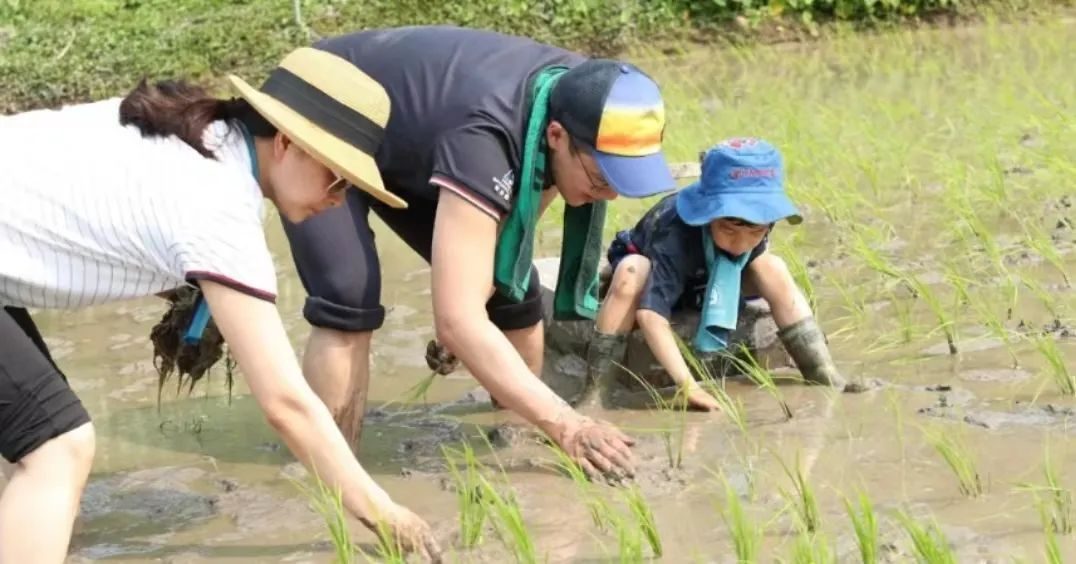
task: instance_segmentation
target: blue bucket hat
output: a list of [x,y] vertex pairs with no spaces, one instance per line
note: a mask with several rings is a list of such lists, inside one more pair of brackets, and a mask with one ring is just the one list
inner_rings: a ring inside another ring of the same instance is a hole
[[736,218],[758,225],[768,225],[785,218],[792,224],[802,223],[802,217],[784,191],[784,173],[781,155],[771,144],[763,140],[751,138],[737,138],[724,141],[706,151],[702,159],[700,180],[682,189],[677,196],[676,209],[681,219],[689,225],[700,226],[721,218]]

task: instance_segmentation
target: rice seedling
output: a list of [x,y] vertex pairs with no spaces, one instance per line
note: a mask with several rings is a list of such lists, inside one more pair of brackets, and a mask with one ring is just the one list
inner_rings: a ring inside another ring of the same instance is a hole
[[658,389],[631,371],[627,372],[644,388],[654,404],[663,410],[674,410],[674,420],[671,425],[661,428],[659,432],[664,445],[667,458],[670,468],[678,468],[682,465],[683,441],[686,424],[686,417],[687,403],[683,387],[678,387],[674,396],[671,400],[666,399]]
[[1069,371],[1065,358],[1059,350],[1054,339],[1050,334],[1034,336],[1032,339],[1037,349],[1047,362],[1049,377],[1061,393],[1070,396],[1076,396],[1076,375]]
[[436,372],[431,371],[430,374],[419,381],[403,392],[398,398],[390,400],[383,405],[381,409],[386,409],[391,406],[398,403],[413,403],[420,400],[426,404],[429,390],[438,376]]
[[924,435],[928,443],[938,452],[957,478],[961,494],[967,497],[978,497],[984,493],[984,487],[976,466],[974,458],[961,437],[955,433],[949,433],[938,430],[932,431],[923,430]]
[[1063,534],[1071,534],[1073,530],[1072,519],[1072,493],[1061,484],[1055,467],[1051,462],[1048,442],[1044,450],[1043,473],[1045,481],[1043,485],[1027,483],[1018,484],[1018,489],[1032,493],[1040,512],[1044,528],[1054,533]]
[[625,516],[617,515],[610,518],[612,526],[616,533],[618,546],[618,560],[623,564],[642,562],[644,558],[642,534],[638,526],[633,523],[629,523]]
[[593,523],[600,530],[606,530],[611,512],[604,500],[594,493],[592,484],[582,467],[558,446],[551,444],[546,447],[552,451],[556,460],[554,464],[556,468],[569,475],[585,501]]
[[[360,551],[358,546],[351,538],[341,494],[339,488],[331,488],[315,475],[313,488],[295,478],[289,478],[293,485],[302,492],[309,501],[315,511],[324,521],[334,550],[336,561],[340,564],[351,564]],[[380,544],[385,545],[386,541],[382,540]],[[403,559],[391,562],[404,562]]]
[[939,324],[938,328],[944,332],[948,346],[950,354],[954,355],[958,353],[956,345],[957,338],[955,322],[951,315],[942,304],[937,295],[928,285],[923,283],[917,276],[910,274],[904,280],[914,291],[916,295],[924,300],[928,307],[934,314],[937,318]]
[[927,524],[920,523],[903,511],[898,511],[897,517],[912,543],[917,562],[921,564],[956,564],[957,560],[948,541],[933,519]]
[[823,536],[805,532],[801,532],[797,538],[793,546],[791,560],[791,564],[835,564],[838,560],[829,541]]
[[[488,516],[488,507],[483,496],[483,492],[480,465],[475,456],[470,444],[464,441],[461,450],[452,449],[442,446],[442,450],[455,487],[459,512],[460,542],[463,548],[472,548],[481,543],[483,530]],[[463,464],[463,471],[458,467]]]
[[890,299],[897,317],[899,324],[900,341],[905,344],[911,343],[913,339],[914,327],[914,323],[911,314],[912,309],[910,301],[906,299],[898,298],[894,292],[890,291]]
[[860,491],[857,496],[858,504],[858,511],[847,497],[843,501],[853,527],[862,564],[874,564],[878,561],[879,549],[879,535],[878,524],[871,500],[864,491]]
[[1044,530],[1045,543],[1044,554],[1048,564],[1062,564],[1065,562],[1059,545],[1056,533],[1051,528],[1047,527]]
[[1019,220],[1024,231],[1024,243],[1050,264],[1061,275],[1066,287],[1071,287],[1071,282],[1064,262],[1052,240],[1036,222],[1020,216]]
[[725,499],[724,507],[719,509],[722,518],[729,530],[736,558],[737,564],[753,564],[757,562],[762,540],[762,528],[749,517],[740,499],[738,494],[722,474],[721,479],[724,485]]
[[980,319],[986,326],[992,336],[1002,341],[1011,360],[1013,368],[1019,367],[1019,360],[1016,354],[1012,332],[1005,326],[1001,319],[1000,315],[994,310],[992,301],[984,298],[977,297],[971,299],[971,304],[979,314]]
[[1031,291],[1053,317],[1058,318],[1062,316],[1057,305],[1057,300],[1055,296],[1044,288],[1040,282],[1028,276],[1023,276],[1021,279],[1022,285]]
[[480,475],[482,497],[488,507],[489,515],[494,528],[502,542],[511,552],[518,564],[536,564],[538,560],[537,550],[532,537],[522,517],[522,512],[514,495],[509,493],[502,495],[485,477]]
[[780,493],[786,498],[794,510],[800,532],[815,533],[821,528],[821,514],[819,510],[816,497],[812,488],[803,471],[798,452],[795,457],[795,468],[790,468],[780,456],[775,456],[792,484],[792,492],[781,486]]
[[[538,558],[535,543],[523,519],[521,508],[513,493],[504,468],[494,454],[498,468],[499,480],[506,493],[502,494],[481,471],[477,471],[476,479],[478,483],[479,500],[486,505],[485,511],[492,526],[504,545],[509,549],[518,564],[535,564]],[[491,452],[495,450],[487,434],[481,433],[482,438]],[[480,470],[480,464],[475,460],[471,465]]]
[[727,392],[724,385],[724,379],[713,374],[707,363],[702,361],[690,346],[677,336],[677,343],[683,357],[703,388],[717,400],[723,413],[732,420],[732,421],[743,434],[747,432],[745,409],[742,402],[739,398],[733,399]]
[[663,546],[653,513],[645,498],[636,485],[623,491],[630,512],[634,518],[636,525],[648,543],[654,557],[661,557],[663,553]]
[[721,353],[727,358],[749,379],[761,389],[767,392],[778,404],[786,420],[793,419],[793,414],[776,383],[771,373],[760,365],[744,344],[740,344],[739,349],[739,354],[731,351]]

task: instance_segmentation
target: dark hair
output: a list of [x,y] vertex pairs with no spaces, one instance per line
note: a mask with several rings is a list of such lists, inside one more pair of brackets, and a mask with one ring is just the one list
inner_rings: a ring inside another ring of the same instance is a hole
[[233,119],[241,121],[254,136],[267,137],[276,134],[276,128],[264,118],[243,98],[220,99],[212,97],[202,87],[181,81],[162,81],[150,84],[144,79],[121,101],[119,116],[121,125],[136,125],[144,137],[165,137],[174,135],[186,143],[206,158],[213,158],[212,153],[203,145],[202,136],[204,131],[213,121]]

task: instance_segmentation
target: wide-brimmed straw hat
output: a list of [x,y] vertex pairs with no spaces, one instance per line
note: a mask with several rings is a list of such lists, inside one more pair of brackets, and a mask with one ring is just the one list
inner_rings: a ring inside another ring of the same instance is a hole
[[289,53],[270,75],[260,89],[256,89],[237,76],[230,75],[229,79],[240,95],[246,100],[266,119],[317,160],[345,178],[353,185],[395,208],[407,208],[407,202],[386,190],[374,158],[383,138],[390,111],[390,100],[382,85],[345,59],[324,51],[303,46]]

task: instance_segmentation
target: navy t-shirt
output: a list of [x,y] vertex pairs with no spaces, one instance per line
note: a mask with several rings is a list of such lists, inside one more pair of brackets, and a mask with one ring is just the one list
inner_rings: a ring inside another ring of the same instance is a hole
[[[674,310],[686,307],[699,309],[708,281],[703,234],[708,234],[709,226],[689,226],[679,216],[675,209],[676,194],[670,194],[649,210],[627,234],[639,253],[647,257],[651,263],[651,271],[638,308],[653,311],[669,319]],[[748,265],[767,249],[768,235],[750,253]]]
[[532,77],[549,65],[575,66],[587,60],[581,55],[528,39],[493,32],[445,26],[419,26],[357,32],[320,41],[313,46],[345,58],[383,85],[391,101],[391,111],[382,145],[375,157],[387,189],[409,202],[424,200],[436,202],[440,188],[449,188],[498,220],[512,208],[514,182],[521,160],[523,134],[529,112],[526,102]]

